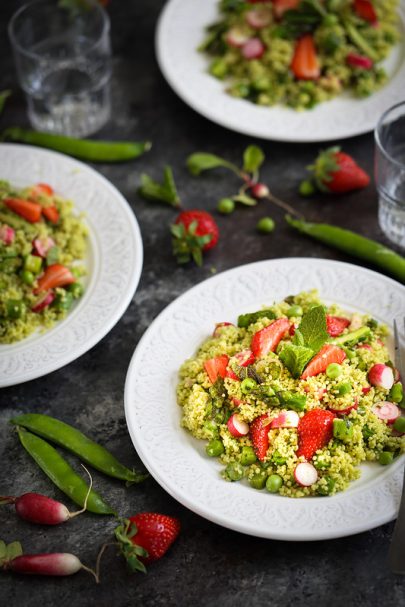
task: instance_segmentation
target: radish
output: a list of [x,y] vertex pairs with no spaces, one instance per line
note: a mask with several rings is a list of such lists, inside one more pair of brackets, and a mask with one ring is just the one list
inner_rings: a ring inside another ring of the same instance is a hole
[[392,368],[386,365],[381,363],[377,363],[371,367],[368,374],[368,378],[371,384],[375,386],[390,390],[394,382],[394,374]]
[[33,253],[41,257],[42,258],[46,258],[47,254],[51,248],[55,246],[55,242],[52,238],[48,237],[42,238],[37,238],[33,240],[32,244],[34,249]]
[[41,554],[28,554],[16,557],[3,565],[4,569],[9,570],[16,573],[55,576],[65,576],[72,575],[83,569],[95,576],[96,583],[100,583],[98,577],[94,571],[82,564],[80,560],[75,555],[68,553],[43,553]]
[[213,333],[213,337],[219,337],[221,332],[220,333],[220,329],[226,326],[235,326],[231,323],[227,322],[222,322],[220,323],[216,323],[214,332]]
[[353,67],[358,67],[363,69],[370,70],[373,66],[373,60],[368,57],[354,53],[349,53],[346,58],[347,64]]
[[401,413],[399,407],[395,404],[391,402],[387,401],[381,401],[372,406],[372,410],[379,419],[385,421],[389,424],[393,424],[398,417],[400,417]]
[[236,27],[229,29],[226,35],[225,39],[228,45],[236,48],[240,48],[244,46],[249,40],[249,36],[240,29]]
[[330,406],[328,407],[330,411],[338,415],[348,415],[352,410],[356,410],[358,407],[358,400],[356,399],[352,405],[344,409],[334,409],[334,408]]
[[255,362],[255,357],[250,349],[246,349],[234,355],[232,358],[235,358],[238,365],[244,367],[245,367]]
[[251,193],[254,198],[261,199],[267,197],[269,194],[269,190],[267,186],[265,184],[261,183],[257,183],[253,185],[252,185],[250,189]]
[[364,394],[368,394],[371,389],[371,386],[364,386],[366,387],[362,387],[362,393]]
[[359,344],[358,346],[357,344],[357,349],[366,349],[370,351],[372,351],[372,349],[371,345],[367,344]]
[[241,51],[244,58],[249,60],[258,59],[264,54],[265,50],[265,46],[259,38],[251,38],[244,44]]
[[271,24],[272,18],[272,14],[269,8],[264,7],[259,9],[251,10],[245,13],[245,18],[249,26],[255,29],[261,29]]
[[231,401],[234,405],[234,406],[238,407],[242,405],[243,403],[243,401],[234,397],[233,398],[232,396]]
[[5,224],[1,225],[0,226],[0,241],[2,241],[4,245],[9,245],[13,243],[15,236],[15,232],[13,228]]
[[302,486],[305,487],[313,485],[318,479],[318,474],[316,469],[311,463],[307,462],[302,462],[297,465],[294,471],[294,476],[297,483]]
[[235,437],[241,437],[247,435],[249,432],[249,425],[243,420],[239,414],[235,413],[228,419],[227,426],[230,433]]
[[48,291],[38,299],[34,306],[31,308],[32,312],[37,313],[39,313],[53,302],[55,298],[55,295],[53,291]]
[[277,417],[272,420],[271,424],[271,428],[294,428],[298,427],[299,421],[299,417],[298,413],[292,410],[282,411]]
[[78,511],[71,513],[64,504],[46,496],[36,493],[26,493],[18,497],[12,496],[0,496],[0,505],[7,504],[14,504],[16,512],[20,518],[33,523],[48,525],[55,525],[66,522],[71,519],[85,512],[87,508],[87,502],[93,485],[92,476],[83,463],[82,466],[88,475],[90,480],[89,486],[82,509]]

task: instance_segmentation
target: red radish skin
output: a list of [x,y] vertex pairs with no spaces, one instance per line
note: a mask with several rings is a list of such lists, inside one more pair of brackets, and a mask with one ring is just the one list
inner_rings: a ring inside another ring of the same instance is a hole
[[257,29],[261,29],[271,24],[272,18],[272,14],[269,8],[264,7],[259,9],[251,10],[245,13],[245,18],[247,22],[252,28]]
[[297,428],[300,419],[298,413],[292,410],[282,411],[277,417],[272,420],[271,425],[271,429],[278,428]]
[[372,410],[379,419],[386,421],[390,425],[394,423],[395,421],[401,414],[399,407],[395,404],[391,402],[387,401],[382,401],[375,404],[372,408]]
[[250,189],[251,193],[254,198],[259,199],[265,198],[270,195],[269,194],[269,189],[265,184],[261,183],[257,183],[253,185],[252,185]]
[[5,224],[4,224],[0,226],[0,241],[7,246],[13,243],[13,242],[15,238],[15,232],[13,228]]
[[83,569],[90,573],[95,577],[96,583],[99,583],[99,579],[95,572],[91,569],[82,564],[78,557],[70,553],[42,553],[38,554],[27,554],[16,557],[3,565],[4,569],[9,570],[15,573],[33,575],[56,576],[67,576],[72,575]]
[[234,355],[233,357],[236,361],[236,362],[239,366],[246,367],[254,363],[255,361],[255,357],[253,353],[250,349],[246,349]]
[[302,462],[297,465],[294,471],[294,477],[296,481],[299,485],[304,487],[308,487],[316,483],[318,479],[318,474],[316,469],[311,463],[307,462]]
[[371,388],[371,386],[366,386],[362,388],[362,393],[364,394],[368,394],[370,392]]
[[53,291],[48,291],[50,292],[46,293],[38,299],[34,306],[31,308],[32,312],[37,313],[41,312],[44,309],[52,303],[56,297]]
[[238,407],[242,405],[243,403],[243,401],[234,397],[231,399],[231,403],[232,402],[234,406]]
[[252,38],[246,42],[243,46],[241,51],[244,58],[248,60],[258,59],[264,54],[265,50],[265,46],[259,38]]
[[338,415],[347,415],[352,411],[357,409],[358,407],[358,400],[356,399],[354,403],[350,406],[344,409],[334,409],[334,408],[330,406],[328,407],[330,411]]
[[34,239],[33,243],[34,254],[35,254],[43,258],[45,258],[50,249],[56,244],[53,239],[49,237],[45,238],[38,238]]
[[228,45],[237,48],[241,48],[248,42],[249,38],[246,34],[239,29],[235,27],[235,28],[230,29],[226,35],[225,39]]
[[362,69],[369,70],[373,67],[373,61],[368,57],[364,56],[354,53],[349,53],[346,58],[347,65],[354,67],[358,67]]
[[245,436],[249,433],[249,425],[243,420],[239,414],[235,413],[229,419],[227,423],[228,429],[232,436],[236,437],[240,437]]
[[366,349],[370,351],[372,351],[373,347],[372,349],[371,345],[367,344],[359,344],[357,347],[357,349]]
[[213,333],[213,337],[217,338],[218,337],[221,335],[221,330],[223,327],[230,326],[235,326],[231,323],[227,322],[216,323],[215,328]]
[[369,371],[368,376],[369,382],[374,386],[383,388],[389,391],[394,383],[394,374],[392,368],[387,365],[380,363],[376,363],[378,364],[373,365]]

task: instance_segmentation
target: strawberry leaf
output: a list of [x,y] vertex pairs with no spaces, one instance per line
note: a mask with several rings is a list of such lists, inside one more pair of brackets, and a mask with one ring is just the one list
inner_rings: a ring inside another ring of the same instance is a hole
[[143,547],[133,542],[133,539],[136,535],[138,531],[136,524],[125,518],[116,528],[114,532],[119,545],[121,555],[125,558],[129,568],[132,572],[138,571],[146,573],[146,568],[142,561],[137,557],[147,557],[149,554]]
[[172,244],[173,253],[179,264],[185,264],[192,260],[200,267],[202,264],[202,251],[205,245],[211,241],[213,235],[207,234],[199,237],[196,233],[198,226],[198,221],[192,221],[187,228],[182,223],[176,224],[172,224],[170,229],[173,237]]

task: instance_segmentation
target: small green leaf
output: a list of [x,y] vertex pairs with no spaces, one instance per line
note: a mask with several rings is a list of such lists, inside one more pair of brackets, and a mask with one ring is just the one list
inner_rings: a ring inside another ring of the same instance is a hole
[[155,181],[146,174],[141,174],[141,183],[138,192],[140,196],[147,200],[154,201],[165,202],[176,208],[180,207],[180,200],[175,183],[172,170],[170,166],[166,166],[164,170],[163,179],[161,184]]
[[1,92],[0,93],[0,114],[1,114],[3,110],[7,99],[11,94],[11,90],[5,90]]
[[279,355],[280,359],[290,372],[294,378],[298,378],[302,373],[306,365],[315,353],[309,348],[288,343],[282,350]]
[[266,157],[260,147],[253,145],[249,145],[245,150],[243,156],[243,167],[246,172],[251,173],[255,173],[261,166]]
[[247,206],[254,206],[257,204],[257,200],[245,194],[237,194],[239,195],[235,195],[232,199],[236,202],[238,202]]
[[319,350],[329,337],[326,328],[326,315],[323,306],[315,306],[305,313],[299,326],[299,330],[304,340],[305,347],[310,348],[314,354],[319,351]]
[[189,156],[186,161],[187,167],[190,173],[195,176],[199,176],[204,171],[220,167],[224,167],[230,169],[240,177],[240,171],[235,165],[220,157],[209,153],[198,152]]
[[20,542],[15,541],[7,545],[6,552],[6,556],[7,560],[12,560],[17,557],[22,555],[23,553],[22,547]]

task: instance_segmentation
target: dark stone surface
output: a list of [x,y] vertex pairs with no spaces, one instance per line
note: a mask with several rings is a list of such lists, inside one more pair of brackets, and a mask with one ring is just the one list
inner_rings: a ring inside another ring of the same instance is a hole
[[[308,256],[354,261],[324,246],[306,240],[288,230],[279,211],[262,205],[218,220],[221,231],[220,244],[206,259],[203,269],[178,267],[171,256],[168,226],[173,217],[173,210],[141,201],[134,190],[142,171],[158,177],[165,163],[171,162],[185,206],[215,209],[217,199],[234,191],[236,185],[230,175],[214,173],[198,181],[190,177],[183,166],[186,155],[197,150],[210,150],[237,162],[250,139],[216,126],[193,112],[178,99],[161,77],[153,53],[154,26],[163,1],[113,0],[110,8],[114,53],[114,118],[99,136],[154,140],[153,151],[136,162],[119,166],[101,166],[97,168],[120,189],[135,211],[142,230],[145,249],[145,264],[139,288],[123,318],[97,346],[68,366],[38,380],[0,391],[0,493],[22,493],[33,489],[69,502],[39,471],[20,446],[7,421],[13,414],[33,410],[53,414],[85,431],[112,450],[124,463],[140,465],[126,429],[123,407],[123,390],[127,367],[138,340],[155,316],[178,295],[210,275],[213,266],[218,272],[248,262],[285,256]],[[168,556],[150,568],[148,575],[130,576],[112,548],[105,556],[100,587],[83,572],[67,580],[0,576],[0,603],[33,607],[41,605],[119,607],[135,604],[147,606],[239,606],[346,605],[397,607],[405,602],[404,581],[389,572],[386,562],[392,524],[353,537],[313,543],[286,543],[249,537],[218,527],[180,506],[151,478],[141,486],[128,489],[95,473],[95,483],[108,500],[119,505],[122,515],[144,510],[165,512],[181,518],[182,534]],[[336,200],[323,197],[305,202],[295,193],[305,166],[311,161],[320,146],[261,142],[268,158],[262,175],[275,193],[301,208],[308,217],[346,226],[384,242],[377,223],[377,199],[374,187]],[[21,539],[26,552],[71,551],[89,565],[94,564],[99,545],[111,537],[114,521],[88,514],[57,528],[36,527],[18,520],[8,507],[0,511],[0,537],[7,541]],[[5,31],[7,21],[20,2],[5,0],[0,5],[0,90],[11,86],[15,91],[0,125],[27,124],[24,98],[17,88],[12,58]],[[373,138],[371,134],[345,141],[344,146],[371,174],[373,163]],[[260,236],[254,231],[258,218],[270,212],[279,225],[271,237]]]

